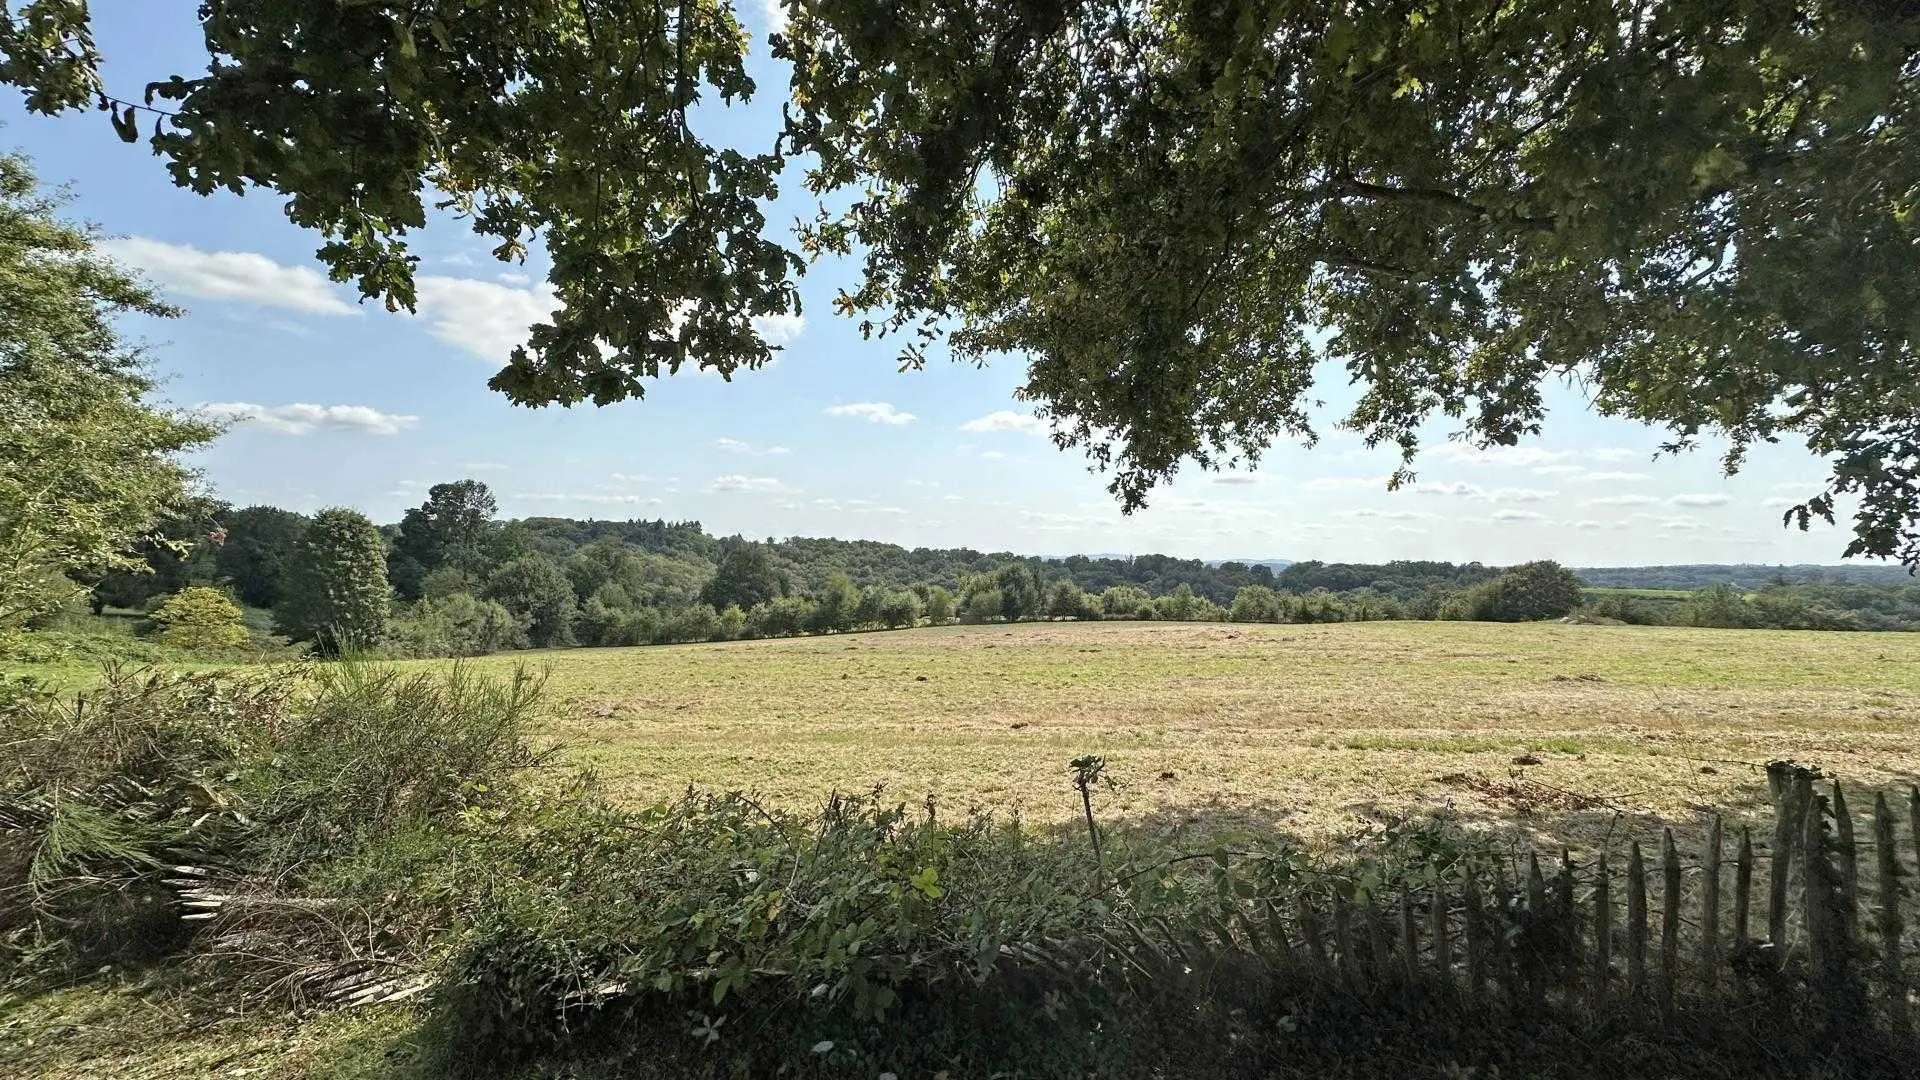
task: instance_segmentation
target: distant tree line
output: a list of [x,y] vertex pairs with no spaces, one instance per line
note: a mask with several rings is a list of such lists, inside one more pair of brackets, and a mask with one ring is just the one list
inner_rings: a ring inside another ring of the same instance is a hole
[[1828,629],[1920,629],[1920,587],[1791,582],[1783,575],[1756,591],[1721,582],[1696,591],[1604,588],[1551,561],[1506,568],[1412,560],[1380,564],[1208,562],[1164,556],[1035,558],[958,549],[911,549],[870,541],[714,537],[693,521],[581,521],[545,517],[502,522],[486,484],[463,480],[436,486],[396,524],[382,528],[352,509],[329,509],[310,517],[273,507],[234,508],[200,499],[140,549],[147,573],[117,570],[91,582],[95,607],[153,608],[191,586],[220,586],[248,607],[270,610],[276,631],[326,654],[360,648],[421,657],[473,655],[508,649],[681,643],[897,628],[926,624],[1072,620],[1129,620],[1317,623],[1398,619],[1524,621],[1568,617],[1641,624]]

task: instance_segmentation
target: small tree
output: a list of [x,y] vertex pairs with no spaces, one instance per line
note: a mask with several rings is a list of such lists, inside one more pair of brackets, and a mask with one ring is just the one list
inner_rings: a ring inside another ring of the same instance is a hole
[[995,585],[1001,596],[1001,614],[1010,622],[1039,615],[1043,609],[1040,583],[1032,568],[1022,562],[1000,567],[994,576]]
[[887,593],[883,600],[880,611],[880,619],[889,628],[911,627],[917,624],[921,616],[922,610],[921,600],[911,592],[904,590],[894,590]]
[[1742,593],[1729,583],[1717,583],[1693,593],[1681,608],[1679,621],[1689,626],[1720,628],[1743,628],[1753,626],[1757,621],[1755,612]]
[[747,610],[777,598],[781,593],[779,576],[765,548],[758,544],[740,541],[730,543],[718,562],[714,575],[701,590],[700,599],[719,610],[733,604]]
[[385,574],[384,542],[377,527],[359,511],[331,507],[316,514],[301,535],[289,562],[280,605],[274,613],[278,630],[295,641],[311,641],[323,655],[336,655],[345,650],[370,648],[383,639],[392,596]]
[[488,579],[483,596],[500,604],[526,624],[528,640],[535,647],[553,647],[573,644],[572,623],[575,611],[575,596],[571,582],[554,559],[540,554],[529,554],[510,560],[498,568]]
[[985,623],[1003,615],[1003,596],[997,588],[973,589],[967,595],[961,607],[961,621],[969,623]]
[[1128,619],[1135,618],[1143,607],[1150,606],[1151,600],[1147,593],[1136,586],[1126,585],[1118,585],[1106,589],[1101,595],[1101,609],[1108,618]]
[[1581,604],[1584,590],[1577,576],[1557,562],[1542,560],[1516,566],[1474,590],[1474,617],[1479,620],[1509,622],[1534,621],[1566,616]]
[[152,613],[151,620],[158,630],[157,638],[161,643],[183,648],[229,648],[247,643],[249,635],[242,611],[227,594],[216,588],[195,585],[166,598]]
[[1281,620],[1281,609],[1278,595],[1269,587],[1262,585],[1248,585],[1240,588],[1236,593],[1230,612],[1230,621],[1245,623],[1275,623]]
[[924,616],[931,625],[941,625],[950,621],[954,616],[954,599],[951,593],[944,587],[936,585],[927,588],[924,606]]
[[870,627],[880,625],[883,621],[883,612],[887,598],[887,591],[877,586],[869,586],[862,590],[852,620],[854,625],[860,627]]
[[816,598],[809,629],[818,632],[844,631],[852,628],[861,597],[849,577],[843,574],[834,574]]

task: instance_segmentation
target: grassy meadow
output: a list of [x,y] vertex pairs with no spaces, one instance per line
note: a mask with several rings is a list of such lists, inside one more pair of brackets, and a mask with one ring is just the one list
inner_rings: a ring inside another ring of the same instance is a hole
[[[1808,762],[1860,784],[1907,782],[1920,774],[1920,636],[1580,625],[1386,622],[1320,625],[1069,623],[968,626],[758,642],[557,652],[544,657],[552,735],[626,799],[653,800],[692,785],[753,791],[782,806],[815,806],[831,792],[885,787],[893,798],[918,803],[931,795],[944,813],[975,807],[1065,823],[1080,813],[1066,763],[1083,754],[1103,754],[1117,787],[1101,796],[1102,817],[1164,831],[1266,825],[1322,843],[1395,815],[1455,814],[1462,820],[1582,844],[1622,829],[1645,833],[1666,822],[1691,832],[1709,806],[1754,810],[1765,789],[1758,766],[1775,757]],[[482,669],[507,671],[525,655],[477,660]]]

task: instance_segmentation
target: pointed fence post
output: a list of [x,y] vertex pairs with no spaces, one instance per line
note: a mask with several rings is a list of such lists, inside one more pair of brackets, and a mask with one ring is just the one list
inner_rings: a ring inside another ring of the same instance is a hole
[[1410,887],[1401,889],[1399,900],[1399,912],[1400,948],[1402,964],[1402,976],[1409,987],[1416,985],[1419,979],[1419,961],[1417,928],[1413,908]]
[[1563,847],[1561,869],[1556,877],[1554,901],[1557,933],[1556,942],[1562,953],[1556,971],[1566,1005],[1571,1005],[1578,1001],[1578,985],[1580,977],[1581,943],[1579,914],[1574,901],[1574,865],[1569,851]]
[[1447,898],[1444,883],[1436,875],[1431,904],[1430,918],[1435,967],[1439,987],[1443,993],[1450,992],[1454,985]]
[[1908,1023],[1908,1007],[1903,952],[1903,923],[1900,907],[1899,879],[1901,872],[1896,846],[1897,842],[1894,815],[1882,791],[1876,795],[1873,813],[1878,905],[1876,924],[1881,946],[1882,977],[1890,1006],[1891,1018],[1898,1029],[1904,1031]]
[[1529,931],[1522,943],[1525,954],[1516,957],[1523,986],[1529,1005],[1537,1010],[1544,1006],[1547,979],[1551,964],[1549,953],[1552,919],[1547,907],[1547,893],[1545,881],[1537,855],[1531,852],[1528,857],[1526,925]]
[[1722,820],[1717,814],[1710,823],[1703,867],[1703,885],[1701,927],[1701,958],[1702,980],[1706,993],[1711,997],[1717,990],[1721,946],[1719,941],[1722,829]]
[[1659,990],[1659,1002],[1662,1015],[1671,1018],[1675,1000],[1678,975],[1678,947],[1682,882],[1682,869],[1671,828],[1663,830],[1662,846],[1663,894],[1660,951],[1661,976]]
[[1352,918],[1351,905],[1342,887],[1334,891],[1332,918],[1335,947],[1337,951],[1339,974],[1349,988],[1358,990],[1361,977],[1355,953],[1355,941],[1352,931]]
[[1828,884],[1829,866],[1824,849],[1824,797],[1812,796],[1803,817],[1801,856],[1803,867],[1803,905],[1806,928],[1808,965],[1816,990],[1829,991],[1834,985],[1830,966],[1836,959],[1832,946],[1829,907],[1831,900]]
[[1846,921],[1845,934],[1851,938],[1857,925],[1858,897],[1858,873],[1855,823],[1852,818],[1839,781],[1834,779],[1831,786],[1831,802],[1835,823],[1835,850],[1842,896],[1838,913]]
[[1774,797],[1775,828],[1770,852],[1769,881],[1769,939],[1783,963],[1786,947],[1788,890],[1793,848],[1798,840],[1794,808],[1797,797],[1788,766],[1776,761],[1768,766],[1768,778]]
[[1648,943],[1647,904],[1644,858],[1638,839],[1630,844],[1627,874],[1627,933],[1628,941],[1627,972],[1629,996],[1636,1003],[1643,998],[1646,988],[1645,966]]
[[1483,995],[1485,988],[1485,943],[1482,929],[1484,916],[1476,872],[1469,868],[1462,891],[1464,947],[1466,960],[1468,993],[1477,1000]]
[[1736,857],[1733,940],[1736,947],[1744,948],[1750,939],[1750,919],[1754,855],[1750,829],[1743,826],[1740,845]]
[[1602,849],[1596,861],[1595,885],[1593,897],[1595,946],[1593,972],[1592,999],[1596,1007],[1605,1002],[1611,977],[1612,947],[1612,926],[1609,871],[1606,852]]

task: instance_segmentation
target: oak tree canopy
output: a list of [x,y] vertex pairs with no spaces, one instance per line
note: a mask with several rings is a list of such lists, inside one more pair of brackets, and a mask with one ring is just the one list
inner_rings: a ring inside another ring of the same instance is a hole
[[[824,253],[856,258],[862,280],[836,301],[870,333],[896,335],[909,366],[942,341],[958,359],[1023,358],[1026,396],[1067,446],[1085,447],[1129,509],[1183,465],[1252,464],[1276,438],[1310,439],[1315,366],[1342,364],[1364,391],[1347,423],[1414,462],[1420,428],[1438,416],[1475,443],[1509,444],[1540,429],[1543,384],[1564,378],[1585,389],[1595,410],[1667,429],[1673,448],[1723,436],[1731,470],[1754,443],[1797,438],[1834,468],[1788,519],[1832,518],[1840,495],[1859,499],[1847,553],[1920,561],[1920,130],[1920,5],[1907,0],[1387,0],[792,0],[770,47],[791,69],[778,141],[751,154],[699,137],[688,115],[750,98],[746,33],[730,0],[204,0],[208,65],[119,98],[95,48],[83,0],[0,0],[0,73],[40,112],[103,107],[130,142],[146,137],[178,183],[203,192],[260,184],[286,195],[291,219],[321,232],[331,273],[394,308],[413,303],[408,236],[436,205],[459,212],[509,260],[543,242],[560,306],[491,383],[521,404],[608,402],[642,395],[645,378],[692,362],[730,375],[771,357],[754,319],[798,310],[795,276]],[[782,174],[798,176],[823,208],[789,240],[763,213]]]

